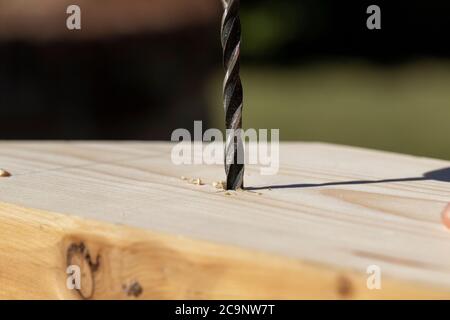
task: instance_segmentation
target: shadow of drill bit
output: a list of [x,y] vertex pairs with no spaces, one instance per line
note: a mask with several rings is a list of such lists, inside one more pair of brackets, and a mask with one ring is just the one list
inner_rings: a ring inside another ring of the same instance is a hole
[[377,180],[359,180],[351,181],[333,182],[314,184],[296,184],[276,185],[257,187],[246,187],[245,189],[250,191],[254,191],[268,189],[279,189],[302,188],[309,188],[330,186],[349,185],[376,184],[383,183],[398,182],[421,181],[433,181],[450,182],[450,167],[441,169],[428,172],[424,174],[420,177],[398,178]]

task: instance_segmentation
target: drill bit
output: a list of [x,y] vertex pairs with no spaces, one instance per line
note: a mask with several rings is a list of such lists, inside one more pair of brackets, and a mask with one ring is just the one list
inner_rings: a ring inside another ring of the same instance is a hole
[[222,20],[221,36],[223,51],[223,63],[226,73],[223,86],[225,116],[226,132],[225,155],[226,190],[234,190],[243,188],[244,164],[244,148],[242,138],[242,123],[243,91],[240,76],[240,57],[241,27],[239,15],[240,0],[222,0],[224,7],[224,12]]

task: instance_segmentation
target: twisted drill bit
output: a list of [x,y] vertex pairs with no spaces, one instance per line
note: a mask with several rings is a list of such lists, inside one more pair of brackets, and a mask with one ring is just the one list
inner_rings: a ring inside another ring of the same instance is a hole
[[244,165],[244,148],[242,138],[242,123],[243,91],[241,81],[239,74],[240,70],[240,57],[241,27],[239,15],[240,0],[222,0],[224,7],[224,13],[222,21],[221,35],[223,51],[223,63],[226,73],[223,88],[226,129],[225,160],[226,184],[226,190],[235,190],[243,187]]

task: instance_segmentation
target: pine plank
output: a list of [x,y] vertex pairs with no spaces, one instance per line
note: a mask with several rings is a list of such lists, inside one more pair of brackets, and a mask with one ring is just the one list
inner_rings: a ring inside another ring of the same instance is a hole
[[[171,145],[167,143],[131,142],[1,142],[0,147],[0,167],[10,172],[12,177],[0,178],[0,258],[0,297],[8,298],[156,298],[446,298],[450,297],[450,234],[441,223],[440,213],[450,200],[450,162],[357,148],[316,143],[285,143],[280,146],[281,167],[277,176],[261,176],[257,167],[249,165],[245,184],[253,190],[228,195],[214,188],[211,182],[224,179],[223,168],[218,165],[175,166],[170,160]],[[68,249],[81,244],[94,256],[100,255],[105,259],[94,275],[95,290],[92,295],[66,291],[65,282]],[[380,266],[383,278],[381,290],[368,290],[366,268],[371,265]],[[202,187],[181,180],[180,176],[200,178],[206,183]],[[136,282],[144,289],[137,296],[126,287]]]

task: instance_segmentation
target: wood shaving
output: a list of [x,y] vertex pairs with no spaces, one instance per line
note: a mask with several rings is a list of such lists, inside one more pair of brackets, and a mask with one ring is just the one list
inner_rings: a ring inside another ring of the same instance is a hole
[[180,178],[181,180],[186,181],[190,184],[199,185],[199,186],[204,185],[203,181],[199,178],[188,178],[184,176],[181,176]]
[[199,186],[204,185],[204,184],[200,178],[196,178],[194,179],[190,179],[189,182],[190,184],[199,185]]
[[224,190],[225,188],[225,181],[216,181],[212,183],[213,187],[217,188],[215,189]]
[[200,178],[196,179],[195,178],[194,184],[199,185],[204,185],[204,184]]
[[0,177],[10,177],[11,175],[9,172],[3,169],[0,169]]

